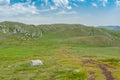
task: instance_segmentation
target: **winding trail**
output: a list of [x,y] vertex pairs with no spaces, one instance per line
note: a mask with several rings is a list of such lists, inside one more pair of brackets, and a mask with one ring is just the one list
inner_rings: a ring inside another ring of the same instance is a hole
[[[62,57],[71,59],[75,61],[82,61],[82,67],[87,69],[88,65],[93,65],[95,66],[90,66],[88,67],[95,68],[93,67],[100,69],[102,73],[105,77],[105,80],[115,80],[113,76],[112,77],[112,73],[108,70],[108,68],[111,69],[115,69],[115,68],[108,64],[106,64],[97,60],[93,59],[85,58],[80,57],[71,55],[70,54],[66,54],[64,53],[65,49],[62,49],[58,51],[60,52]],[[88,80],[96,80],[95,72],[91,70],[88,70],[89,76]]]
[[[114,80],[114,79],[111,72],[106,69],[109,68],[114,68],[110,66],[101,62],[91,59],[84,59],[82,60],[83,64],[83,67],[87,67],[84,65],[89,64],[97,64],[98,68],[100,68],[102,72],[103,75],[105,76],[106,80]],[[91,77],[90,76],[89,80],[95,80],[95,76],[93,72],[89,71],[89,73]]]
[[103,74],[105,75],[106,79],[107,80],[114,80],[114,79],[110,71],[107,70],[105,65],[104,64],[100,64],[98,65],[100,69],[101,69]]
[[94,76],[95,73],[91,71],[89,71],[90,76],[89,80],[95,80],[95,74]]

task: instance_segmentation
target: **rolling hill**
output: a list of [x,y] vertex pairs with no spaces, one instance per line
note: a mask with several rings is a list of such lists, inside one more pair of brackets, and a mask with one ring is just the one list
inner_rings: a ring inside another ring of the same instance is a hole
[[13,40],[11,39],[18,40],[30,40],[37,39],[45,41],[50,41],[59,42],[65,44],[78,44],[90,46],[120,46],[119,39],[120,41],[120,32],[118,31],[113,31],[104,29],[96,28],[89,26],[82,25],[78,24],[59,24],[43,25],[29,25],[21,23],[16,22],[12,22],[6,21],[5,22],[1,22],[0,25],[1,41],[4,40]]
[[[0,80],[120,80],[120,75],[119,77],[120,71],[120,31],[109,30],[101,28],[96,28],[91,26],[87,26],[78,24],[60,24],[38,25],[30,25],[22,23],[16,22],[5,21],[0,23]],[[41,60],[43,63],[43,65],[37,66],[31,66],[30,63],[31,60]]]

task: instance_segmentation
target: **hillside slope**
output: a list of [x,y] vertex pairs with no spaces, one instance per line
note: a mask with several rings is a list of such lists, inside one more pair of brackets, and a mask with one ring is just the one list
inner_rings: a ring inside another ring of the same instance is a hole
[[[8,21],[0,23],[0,80],[120,80],[120,75],[119,77],[120,71],[120,33],[119,31],[115,31],[90,27],[78,24],[62,24],[40,25],[29,25],[21,23],[15,22],[9,22]],[[30,66],[31,60],[41,60],[43,63],[43,65],[37,66]]]
[[46,41],[59,42],[65,44],[79,44],[91,46],[120,46],[119,39],[120,41],[120,33],[119,31],[115,31],[103,29],[97,28],[92,27],[78,24],[59,24],[43,25],[37,25],[39,26],[32,25],[22,24],[24,23],[13,22],[5,21],[0,23],[0,41],[5,40],[24,40],[31,40],[36,39],[42,41]]

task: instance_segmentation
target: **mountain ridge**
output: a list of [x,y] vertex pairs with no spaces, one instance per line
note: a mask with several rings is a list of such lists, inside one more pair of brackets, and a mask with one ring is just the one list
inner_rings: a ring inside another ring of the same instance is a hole
[[6,21],[8,22],[4,22],[0,23],[0,34],[1,42],[11,40],[25,41],[34,40],[39,40],[44,42],[47,41],[58,43],[69,44],[78,44],[90,46],[120,46],[119,39],[120,41],[120,33],[119,31],[109,30],[101,28],[96,28],[91,26],[87,26],[79,24],[58,24],[42,25],[30,25],[22,23],[16,22],[12,22]]
[[109,26],[96,26],[99,28],[103,28],[111,30],[115,30],[120,31],[120,26],[116,25],[117,26],[111,25],[107,25]]

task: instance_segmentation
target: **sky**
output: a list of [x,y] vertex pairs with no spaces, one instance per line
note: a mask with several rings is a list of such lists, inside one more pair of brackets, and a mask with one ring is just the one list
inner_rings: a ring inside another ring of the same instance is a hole
[[120,25],[120,0],[0,0],[0,22],[5,21],[10,21],[21,22],[29,24],[52,24],[61,23],[76,24],[93,25],[93,26],[100,25]]

